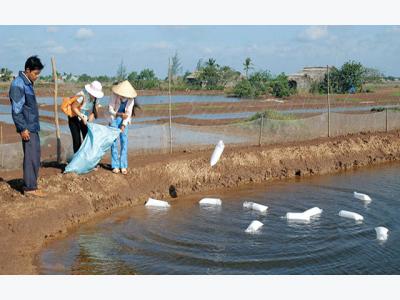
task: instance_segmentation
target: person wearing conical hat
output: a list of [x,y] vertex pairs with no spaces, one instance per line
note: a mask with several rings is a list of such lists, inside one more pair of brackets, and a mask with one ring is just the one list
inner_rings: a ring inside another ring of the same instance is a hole
[[[113,86],[109,104],[109,111],[111,120],[110,125],[111,127],[120,128],[121,132],[119,137],[114,142],[111,148],[111,161],[112,171],[116,174],[120,172],[125,175],[127,174],[128,162],[128,126],[131,122],[131,119],[135,103],[135,98],[137,94],[134,88],[129,81],[126,80]],[[118,139],[120,142],[120,153],[118,153]]]

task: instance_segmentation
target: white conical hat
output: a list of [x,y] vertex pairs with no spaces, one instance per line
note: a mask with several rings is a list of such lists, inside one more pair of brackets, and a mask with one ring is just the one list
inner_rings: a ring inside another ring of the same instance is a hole
[[122,97],[129,98],[135,98],[137,95],[137,93],[133,87],[128,80],[126,80],[112,87],[112,92]]

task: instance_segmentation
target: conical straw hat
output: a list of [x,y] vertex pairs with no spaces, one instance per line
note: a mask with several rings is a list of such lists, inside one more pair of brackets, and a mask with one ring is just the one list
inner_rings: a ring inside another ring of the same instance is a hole
[[135,98],[137,95],[137,93],[133,87],[128,80],[126,80],[112,87],[112,92],[122,97],[129,98]]

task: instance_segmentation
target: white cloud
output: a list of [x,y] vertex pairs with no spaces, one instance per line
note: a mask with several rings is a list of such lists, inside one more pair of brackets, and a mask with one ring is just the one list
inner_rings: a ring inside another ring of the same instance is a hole
[[299,37],[301,38],[299,39],[315,41],[328,36],[329,35],[327,26],[310,26],[301,33]]
[[50,26],[46,28],[46,31],[50,33],[53,33],[58,32],[59,28],[55,26]]
[[90,38],[95,35],[94,34],[92,30],[87,28],[81,28],[76,32],[75,37],[76,39],[81,40],[85,40]]
[[66,48],[60,45],[56,45],[58,46],[54,46],[47,48],[48,52],[52,54],[63,54],[67,53],[67,50],[65,49]]

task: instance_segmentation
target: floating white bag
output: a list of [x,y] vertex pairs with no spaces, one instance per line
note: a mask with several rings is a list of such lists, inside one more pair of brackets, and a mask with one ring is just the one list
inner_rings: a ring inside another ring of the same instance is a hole
[[360,214],[344,210],[342,210],[339,212],[339,216],[346,218],[352,219],[356,221],[363,221],[364,218]]
[[354,193],[354,197],[361,200],[366,201],[372,201],[372,199],[366,194],[355,192]]
[[249,225],[245,231],[247,233],[256,233],[263,225],[264,224],[259,221],[256,220],[252,221],[250,225]]
[[289,212],[286,214],[286,218],[287,220],[298,221],[303,221],[307,222],[310,221],[310,216],[304,213],[305,212],[299,213],[295,213]]
[[383,227],[376,227],[375,229],[377,237],[378,240],[382,241],[387,240],[388,231],[390,231],[387,228]]
[[217,144],[211,157],[210,164],[212,166],[213,166],[217,163],[221,156],[225,146],[222,140],[220,140]]
[[246,208],[250,209],[264,213],[267,211],[268,207],[268,206],[263,205],[256,203],[247,201],[243,203],[243,207]]
[[317,207],[313,207],[313,208],[307,210],[302,213],[309,217],[311,218],[311,217],[321,214],[323,210]]
[[157,200],[152,198],[148,198],[147,202],[146,202],[145,206],[150,207],[157,207],[166,208],[170,207],[170,204],[168,202],[160,200]]
[[199,201],[200,206],[201,205],[208,205],[219,206],[223,203],[222,202],[220,199],[214,198],[204,198]]

